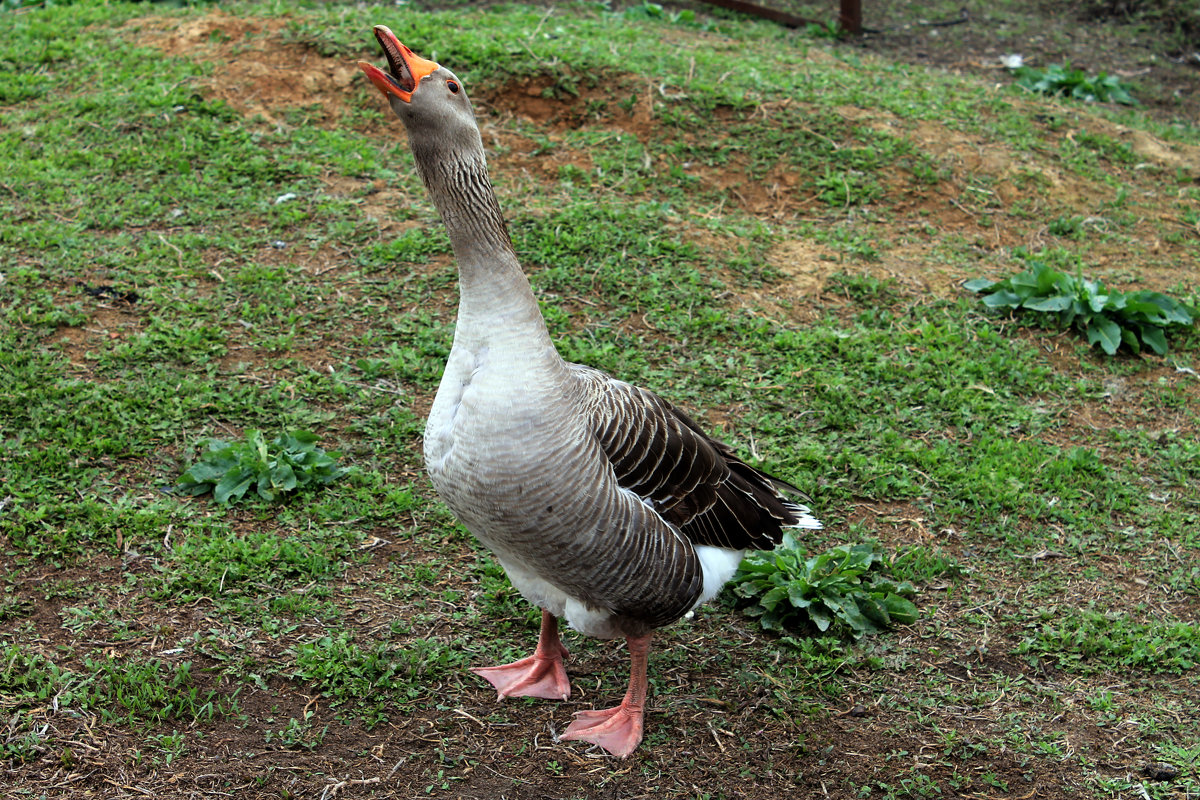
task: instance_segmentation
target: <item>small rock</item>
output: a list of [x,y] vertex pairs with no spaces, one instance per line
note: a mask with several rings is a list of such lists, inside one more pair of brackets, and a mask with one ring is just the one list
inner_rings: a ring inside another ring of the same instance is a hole
[[1107,398],[1118,399],[1127,393],[1128,384],[1123,378],[1117,377],[1106,377],[1102,382],[1104,393],[1102,397]]
[[1152,780],[1161,781],[1171,781],[1178,777],[1180,772],[1179,768],[1171,764],[1160,762],[1152,762],[1143,767],[1143,773]]
[[855,717],[863,717],[867,715],[866,709],[861,704],[857,704],[848,711],[850,716]]

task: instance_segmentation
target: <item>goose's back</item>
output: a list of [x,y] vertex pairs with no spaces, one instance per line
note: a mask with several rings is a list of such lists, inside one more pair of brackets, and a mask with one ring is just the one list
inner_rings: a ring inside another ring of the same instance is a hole
[[614,471],[614,477],[621,486],[636,493],[694,544],[735,550],[770,549],[781,541],[784,527],[820,528],[808,507],[786,497],[783,491],[808,500],[803,492],[744,463],[726,444],[707,435],[689,415],[654,393],[619,380],[591,367],[571,365],[591,428]]

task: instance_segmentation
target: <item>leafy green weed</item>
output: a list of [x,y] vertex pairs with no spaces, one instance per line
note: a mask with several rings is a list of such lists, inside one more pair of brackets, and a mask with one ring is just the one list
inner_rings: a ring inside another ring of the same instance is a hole
[[894,623],[909,624],[917,620],[917,608],[908,598],[916,594],[915,586],[907,582],[896,582],[881,574],[884,567],[881,548],[874,544],[840,545],[809,559],[803,559],[803,548],[789,531],[780,546],[771,552],[753,553],[746,557],[732,580],[736,596],[753,601],[746,612],[758,618],[763,628],[776,631],[807,623],[824,633],[836,622],[855,638],[886,629]]
[[1090,76],[1078,68],[1072,68],[1068,60],[1061,64],[1052,64],[1044,69],[1022,65],[1012,71],[1016,79],[1016,85],[1033,92],[1054,95],[1064,95],[1084,101],[1114,102],[1127,105],[1135,105],[1137,101],[1133,98],[1130,87],[1116,76],[1103,72]]
[[231,443],[213,439],[208,440],[206,451],[199,461],[184,472],[179,481],[180,490],[192,495],[212,494],[218,504],[226,507],[242,499],[252,487],[256,495],[266,501],[273,501],[288,493],[313,485],[326,485],[347,474],[347,468],[335,466],[337,453],[328,453],[315,445],[318,439],[314,434],[302,431],[282,434],[268,444],[259,430],[251,430],[246,433],[244,441]]
[[983,278],[966,281],[965,288],[985,294],[983,302],[989,307],[1020,309],[1049,315],[1062,327],[1073,326],[1086,335],[1089,345],[1099,344],[1106,354],[1114,355],[1122,344],[1137,354],[1144,345],[1159,355],[1167,353],[1166,330],[1173,326],[1189,326],[1193,324],[1194,309],[1161,293],[1152,291],[1123,292],[1109,289],[1102,283],[1060,272],[1042,262],[1031,262],[1030,269],[1008,279],[993,281]]

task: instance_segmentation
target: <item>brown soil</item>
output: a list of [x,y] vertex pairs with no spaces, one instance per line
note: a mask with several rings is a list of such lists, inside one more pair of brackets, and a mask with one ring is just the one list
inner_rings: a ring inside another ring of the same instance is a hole
[[270,125],[279,124],[281,111],[302,106],[316,106],[324,119],[335,123],[343,114],[352,92],[361,88],[357,66],[342,59],[320,57],[303,44],[282,44],[277,35],[287,24],[286,18],[242,17],[215,11],[203,17],[183,22],[160,17],[150,17],[130,22],[127,31],[147,45],[161,49],[165,54],[210,62],[213,67],[212,77],[202,86],[209,96],[221,99],[249,117],[260,117]]
[[[1135,86],[1135,95],[1144,110],[1166,123],[1200,121],[1200,59],[1194,55],[1200,41],[1190,41],[1117,14],[1105,17],[1088,11],[1102,4],[1072,0],[1008,0],[1001,2],[974,0],[938,4],[919,0],[865,0],[862,4],[864,35],[841,45],[881,55],[898,62],[920,64],[997,80],[1007,80],[999,57],[1010,54],[1021,54],[1026,65],[1041,68],[1066,62],[1090,75],[1105,72]],[[832,0],[765,0],[759,4],[815,20],[833,22],[839,5]],[[1113,9],[1136,7],[1137,3],[1111,3]],[[704,3],[679,3],[703,10]]]

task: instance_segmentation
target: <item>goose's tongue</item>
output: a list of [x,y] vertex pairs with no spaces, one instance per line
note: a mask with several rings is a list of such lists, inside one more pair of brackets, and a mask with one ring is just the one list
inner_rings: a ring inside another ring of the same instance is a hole
[[411,102],[412,95],[422,79],[440,67],[437,63],[419,57],[410,49],[401,43],[386,26],[376,25],[373,31],[383,50],[389,66],[390,74],[365,61],[359,61],[358,65],[373,83],[385,96],[393,95],[405,102]]

